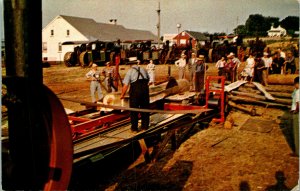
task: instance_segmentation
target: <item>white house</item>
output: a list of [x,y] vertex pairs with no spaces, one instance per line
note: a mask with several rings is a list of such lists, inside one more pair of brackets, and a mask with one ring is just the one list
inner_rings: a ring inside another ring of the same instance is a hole
[[[63,61],[64,56],[66,52],[73,51],[74,47],[79,45],[84,42],[88,42],[97,40],[102,41],[116,41],[118,38],[122,41],[147,40],[156,41],[158,37],[149,31],[132,29],[128,29],[120,25],[115,22],[105,23],[98,23],[92,19],[88,18],[83,18],[71,16],[57,15],[42,31],[42,55],[44,60],[51,62]],[[75,42],[70,45],[62,45],[68,41]]]
[[287,30],[283,28],[279,25],[278,27],[274,28],[274,26],[272,25],[270,30],[267,31],[269,37],[277,37],[286,36],[287,32],[285,31]]

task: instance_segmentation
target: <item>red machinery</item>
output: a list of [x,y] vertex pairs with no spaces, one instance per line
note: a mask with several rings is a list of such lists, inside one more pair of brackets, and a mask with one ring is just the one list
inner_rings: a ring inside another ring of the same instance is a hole
[[[224,91],[225,85],[225,77],[223,76],[207,76],[206,81],[205,87],[206,91],[206,103],[205,107],[208,108],[210,104],[215,105],[219,105],[220,109],[220,118],[214,118],[213,120],[217,122],[224,122],[225,118],[225,113],[224,115],[225,109],[225,95]],[[217,82],[218,84],[219,80],[221,82],[221,86],[222,87],[218,88],[212,86],[212,82]]]
[[[26,0],[21,2],[7,1],[5,3],[4,17],[5,15],[6,71],[7,77],[4,82],[7,86],[7,95],[6,104],[8,111],[9,133],[9,139],[7,156],[8,160],[3,161],[3,176],[5,185],[4,189],[11,190],[19,189],[24,190],[67,190],[72,170],[74,156],[73,149],[74,143],[80,138],[94,137],[86,141],[94,141],[97,145],[93,148],[89,148],[77,154],[93,154],[98,152],[101,146],[98,140],[105,138],[117,139],[117,143],[110,143],[110,147],[131,142],[135,140],[142,139],[150,134],[166,132],[170,128],[181,127],[186,124],[202,120],[199,115],[183,114],[175,114],[165,119],[164,124],[157,123],[155,127],[130,138],[114,137],[100,134],[99,132],[108,128],[112,122],[116,125],[121,121],[125,121],[129,122],[128,113],[124,112],[120,113],[115,113],[96,119],[85,119],[73,116],[68,119],[74,122],[70,129],[70,124],[61,104],[55,95],[43,85],[42,66],[40,61],[42,48],[41,43],[38,39],[42,39],[40,30],[42,24],[41,11],[41,1],[30,1]],[[188,107],[189,111],[201,108],[193,107]],[[72,141],[71,128],[76,141]],[[159,118],[161,114],[155,115]],[[165,106],[170,108],[175,106]]]

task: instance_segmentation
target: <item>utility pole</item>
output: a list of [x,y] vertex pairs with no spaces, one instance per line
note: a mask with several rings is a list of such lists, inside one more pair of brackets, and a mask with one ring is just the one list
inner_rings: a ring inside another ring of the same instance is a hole
[[160,10],[161,12],[160,7],[160,0],[158,3],[158,8],[157,12],[158,16],[157,31],[157,32],[158,40],[157,38],[158,42],[158,48],[160,48]]

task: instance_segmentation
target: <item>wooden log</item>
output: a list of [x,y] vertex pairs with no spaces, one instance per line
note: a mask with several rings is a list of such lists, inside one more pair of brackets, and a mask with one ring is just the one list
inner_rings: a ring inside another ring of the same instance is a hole
[[[271,92],[281,92],[292,93],[294,89],[294,86],[292,85],[269,85],[265,87],[264,87],[266,91]],[[244,83],[243,87],[250,88],[256,88],[254,84],[247,84],[249,83],[245,84]]]
[[283,92],[292,94],[291,93],[293,92],[294,88],[294,86],[290,85],[270,85],[267,87],[265,87],[266,90],[270,92]]
[[[236,95],[243,96],[244,96],[244,99],[252,98],[260,101],[264,101],[268,100],[267,98],[261,95],[254,94],[252,93],[240,92],[236,91],[232,91],[231,93]],[[292,101],[292,99],[287,99],[277,98],[274,100],[269,100],[272,101],[274,103],[284,104],[287,105],[291,105]]]
[[274,101],[262,101],[254,98],[239,96],[228,95],[228,99],[236,102],[241,103],[254,104],[267,106],[283,108],[290,108],[290,105],[286,104],[274,103]]
[[262,95],[260,91],[256,89],[244,86],[242,86],[238,88],[238,91],[243,92],[254,93],[255,94]]
[[236,102],[230,101],[229,100],[228,105],[231,106],[233,108],[237,109],[253,116],[257,115],[254,106],[248,107],[244,107],[235,103]]
[[291,98],[291,93],[279,92],[271,92],[271,93],[274,97],[281,98]]
[[261,100],[266,100],[266,97],[262,95],[260,95],[253,93],[242,92],[236,91],[231,91],[232,94],[236,95],[240,95],[249,97],[254,98]]
[[[291,93],[283,92],[269,91],[272,93],[270,93],[273,97],[278,98],[289,98],[287,99],[291,98]],[[260,91],[252,88],[246,87],[239,87],[238,90],[239,92],[254,93],[252,94],[262,95]],[[268,89],[267,86],[266,89]]]
[[276,98],[277,99],[273,102],[282,104],[291,105],[292,103],[292,99],[288,99]]

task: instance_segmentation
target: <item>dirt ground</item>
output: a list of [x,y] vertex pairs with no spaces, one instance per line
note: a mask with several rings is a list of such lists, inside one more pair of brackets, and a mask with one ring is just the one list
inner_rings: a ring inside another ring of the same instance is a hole
[[[204,130],[195,130],[189,139],[182,143],[177,151],[172,151],[168,146],[163,153],[160,159],[154,163],[148,164],[141,162],[136,166],[125,171],[113,178],[111,182],[106,185],[100,185],[98,190],[175,190],[200,191],[271,190],[280,190],[279,187],[292,189],[296,186],[299,176],[299,158],[291,156],[290,135],[290,130],[286,124],[286,110],[271,108],[256,107],[263,112],[262,116],[252,116],[236,110],[231,110],[227,117],[233,124],[232,128],[228,129],[224,129],[224,124],[219,124],[211,122]],[[68,68],[62,65],[52,65],[50,68],[43,68],[44,82],[57,96],[85,101],[90,101],[89,83],[85,78],[85,74],[90,68],[72,67]],[[156,74],[158,80],[165,80],[167,75],[168,65],[157,65]],[[261,123],[269,128],[269,132],[262,132],[244,128],[246,126],[255,125],[255,122]],[[66,101],[62,101],[65,108],[76,110],[84,109],[85,107],[77,103]],[[209,64],[208,75],[216,75],[216,70],[213,64]],[[120,66],[120,74],[123,77],[129,66]],[[172,76],[177,77],[175,68],[172,65]]]

